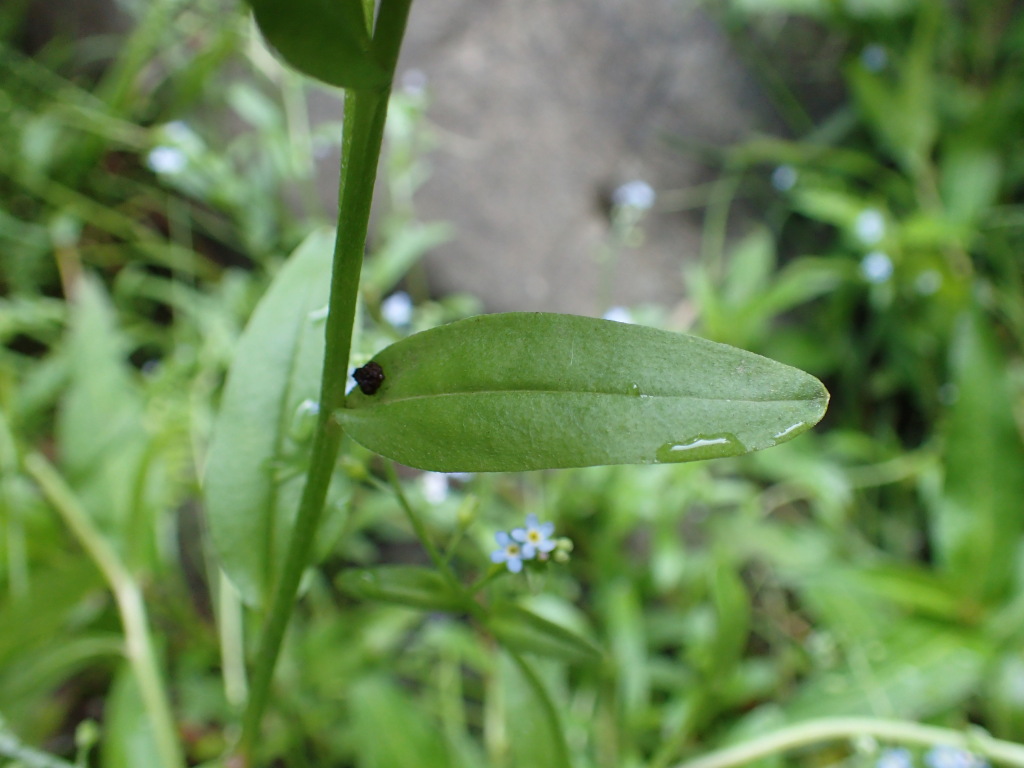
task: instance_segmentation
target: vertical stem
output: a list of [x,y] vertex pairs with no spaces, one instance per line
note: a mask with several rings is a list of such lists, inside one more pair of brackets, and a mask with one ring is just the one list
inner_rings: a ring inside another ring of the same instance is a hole
[[222,569],[219,569],[218,585],[217,616],[222,672],[225,694],[229,705],[240,710],[247,698],[247,684],[245,667],[243,607],[237,593]]
[[[327,323],[325,357],[321,387],[318,427],[313,443],[311,461],[281,576],[276,586],[257,655],[247,707],[243,717],[239,749],[246,765],[251,764],[270,690],[275,665],[294,606],[302,573],[308,564],[341,441],[342,429],[332,414],[343,406],[363,253],[391,86],[380,91],[347,91],[345,100],[338,218]],[[382,0],[374,40],[374,53],[389,72],[393,73],[412,0]]]
[[317,430],[315,435],[310,466],[280,579],[277,583],[256,659],[248,702],[242,724],[241,751],[250,763],[269,693],[273,672],[287,626],[294,608],[301,576],[308,564],[341,440],[342,430],[332,413],[343,405],[360,272],[368,222],[369,208],[387,105],[387,94],[352,91],[346,94],[340,202],[326,333],[326,346]]

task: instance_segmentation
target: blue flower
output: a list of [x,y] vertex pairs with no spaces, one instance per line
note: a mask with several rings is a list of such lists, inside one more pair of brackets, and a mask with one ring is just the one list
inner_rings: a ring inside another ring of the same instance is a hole
[[884,252],[877,250],[873,250],[862,259],[860,266],[860,270],[865,279],[872,283],[884,283],[893,275],[893,263],[890,257]]
[[491,553],[491,560],[495,563],[505,563],[509,571],[513,573],[519,573],[522,569],[525,555],[523,547],[511,538],[507,532],[500,531],[495,534],[495,539],[500,548]]
[[522,544],[523,559],[533,559],[537,556],[541,559],[547,559],[547,555],[556,548],[557,542],[550,538],[556,528],[552,522],[540,523],[536,515],[531,514],[526,517],[526,527],[513,529],[510,536],[516,541]]
[[854,223],[854,229],[857,236],[863,243],[870,246],[876,244],[882,240],[885,234],[886,222],[882,212],[874,208],[866,208],[859,213]]
[[887,748],[882,751],[876,762],[876,768],[912,768],[913,764],[911,753],[906,748]]
[[630,208],[640,211],[647,211],[654,205],[656,198],[656,193],[648,183],[642,180],[634,180],[618,186],[612,193],[612,201],[615,206],[623,208]]
[[981,758],[961,748],[947,745],[940,745],[933,748],[925,755],[924,760],[928,768],[987,768],[988,763]]

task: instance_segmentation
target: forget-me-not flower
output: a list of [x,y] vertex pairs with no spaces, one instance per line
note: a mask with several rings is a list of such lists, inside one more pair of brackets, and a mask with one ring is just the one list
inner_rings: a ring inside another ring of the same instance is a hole
[[505,531],[499,531],[494,535],[499,548],[491,553],[491,560],[495,563],[504,563],[513,574],[522,571],[525,554],[522,546]]
[[182,172],[188,164],[188,158],[180,148],[162,145],[154,148],[147,154],[146,164],[155,173],[167,175],[173,175]]
[[987,768],[987,762],[970,752],[961,748],[948,745],[935,746],[925,754],[924,761],[929,768]]
[[613,306],[606,311],[602,317],[606,320],[611,320],[617,322],[630,324],[634,322],[630,310],[621,306]]
[[646,182],[642,180],[634,180],[625,183],[616,188],[612,194],[612,202],[616,207],[625,208],[630,208],[640,211],[647,211],[653,206],[656,200],[656,194],[653,188]]
[[392,326],[404,326],[410,323],[413,315],[413,303],[411,298],[408,293],[402,291],[398,291],[387,297],[381,304],[381,314]]
[[771,183],[774,188],[779,191],[788,191],[794,187],[798,179],[798,172],[792,165],[784,164],[775,168],[771,175]]
[[881,241],[885,234],[885,218],[880,210],[873,208],[868,208],[861,211],[856,218],[854,224],[854,230],[858,238],[866,245],[873,245]]
[[913,768],[913,760],[910,752],[905,748],[900,747],[898,748],[887,748],[882,750],[875,764],[876,768]]
[[883,283],[889,280],[893,273],[893,264],[891,259],[885,252],[877,250],[873,250],[862,259],[860,266],[860,270],[865,279],[873,283]]
[[886,50],[882,45],[876,44],[869,44],[861,51],[860,60],[863,66],[868,70],[872,72],[880,72],[888,65],[888,54]]
[[548,554],[555,549],[557,543],[550,538],[554,531],[555,525],[551,522],[540,523],[536,515],[531,514],[526,517],[526,526],[514,529],[511,533],[511,537],[522,545],[523,555],[526,559],[533,559],[537,556],[541,559],[546,559]]

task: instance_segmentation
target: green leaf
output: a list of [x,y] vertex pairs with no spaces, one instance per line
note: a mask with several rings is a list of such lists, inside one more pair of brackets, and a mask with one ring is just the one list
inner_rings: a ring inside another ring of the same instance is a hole
[[339,587],[350,595],[366,600],[378,600],[433,611],[446,611],[453,612],[466,610],[460,595],[452,591],[438,572],[432,569],[414,566],[383,566],[370,569],[348,570],[342,573],[338,581]]
[[205,499],[211,537],[223,568],[247,603],[259,604],[267,598],[285,554],[303,480],[301,471],[309,444],[295,441],[293,425],[301,402],[317,398],[324,346],[324,325],[317,313],[327,305],[333,244],[329,232],[318,232],[306,239],[283,267],[260,302],[241,337],[228,377],[214,429],[205,475]]
[[969,596],[983,600],[1003,597],[1011,587],[1024,519],[1021,514],[1021,500],[1024,496],[1024,447],[1014,419],[1013,402],[1006,379],[1007,363],[985,318],[978,311],[963,317],[952,343],[952,378],[957,398],[951,409],[945,427],[945,488],[935,508],[934,544],[941,567]]
[[948,625],[907,620],[889,622],[883,637],[872,647],[872,655],[865,654],[863,645],[851,645],[849,662],[835,671],[822,673],[810,678],[786,707],[788,719],[794,721],[828,716],[871,715],[917,719],[957,709],[976,692],[992,650],[979,637]]
[[390,76],[371,54],[371,41],[367,29],[362,0],[249,0],[259,27],[266,39],[285,61],[300,72],[334,86],[356,89],[376,89],[386,85]]
[[352,707],[351,747],[358,757],[357,764],[371,768],[430,768],[453,765],[453,757],[429,705],[413,696],[408,690],[382,674],[370,674],[352,685],[347,692],[351,702],[359,704]]
[[593,318],[542,313],[512,313],[474,317],[414,335],[383,350],[374,358],[384,372],[383,384],[371,395],[354,388],[338,416],[350,436],[368,448],[406,465],[434,471],[512,471],[613,464],[676,462],[739,455],[791,439],[821,420],[829,397],[821,383],[808,374],[748,352],[691,336]]
[[144,765],[157,766],[162,762],[151,723],[136,681],[128,665],[123,663],[117,674],[104,710],[104,729],[102,755],[102,768],[130,768]]
[[603,652],[598,646],[569,629],[553,622],[517,605],[507,603],[495,606],[487,621],[487,627],[501,643],[512,649],[573,662],[597,662],[603,658]]
[[144,499],[136,496],[145,472],[145,456],[150,438],[146,435],[142,392],[128,364],[129,341],[119,326],[116,312],[102,284],[92,275],[86,273],[78,283],[69,316],[69,330],[64,351],[67,364],[68,386],[59,407],[56,429],[61,464],[90,515],[117,546],[128,553],[140,555],[146,551],[149,537],[140,521]]

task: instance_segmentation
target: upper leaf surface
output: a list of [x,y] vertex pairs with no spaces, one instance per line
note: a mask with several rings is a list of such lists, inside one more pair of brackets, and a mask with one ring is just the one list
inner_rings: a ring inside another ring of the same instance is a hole
[[408,465],[436,471],[511,471],[608,464],[672,462],[736,455],[768,447],[805,431],[822,417],[829,397],[822,384],[807,373],[741,350],[683,334],[586,317],[541,313],[511,313],[471,318],[417,334],[388,347],[374,358],[384,371],[383,385],[371,396],[353,389],[339,415],[351,437],[370,449]]

